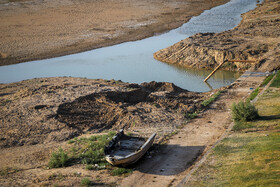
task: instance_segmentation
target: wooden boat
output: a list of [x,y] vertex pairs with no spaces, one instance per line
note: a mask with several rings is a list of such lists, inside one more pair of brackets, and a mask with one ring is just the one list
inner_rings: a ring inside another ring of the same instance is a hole
[[148,150],[152,145],[156,135],[156,133],[152,134],[147,141],[143,138],[139,137],[134,137],[125,135],[123,129],[122,129],[115,135],[109,143],[109,145],[105,147],[104,151],[105,153],[105,157],[108,162],[113,165],[121,165],[126,166],[134,163],[138,161]]

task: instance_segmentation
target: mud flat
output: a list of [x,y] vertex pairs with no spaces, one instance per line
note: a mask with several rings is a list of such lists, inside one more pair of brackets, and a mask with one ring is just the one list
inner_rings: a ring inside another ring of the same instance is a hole
[[154,58],[163,62],[182,66],[190,68],[203,69],[212,69],[225,60],[233,59],[244,60],[254,60],[258,62],[252,66],[253,64],[236,62],[234,63],[226,63],[220,68],[222,69],[234,71],[245,71],[251,67],[253,71],[272,71],[280,68],[280,21],[279,17],[280,9],[280,1],[266,0],[263,3],[258,5],[256,9],[247,13],[242,16],[243,18],[242,22],[232,30],[216,34],[212,33],[200,33],[179,42],[169,47],[154,53]]
[[127,41],[138,40],[149,36],[176,28],[186,22],[193,16],[198,15],[205,10],[223,4],[229,0],[219,0],[215,1],[209,0],[177,0],[173,1],[159,0],[152,1],[144,0],[105,0],[89,1],[85,0],[79,1],[63,0],[59,2],[55,0],[45,1],[30,0],[12,1],[0,0],[0,65],[6,65],[38,59],[42,59],[47,58],[80,52],[104,46],[108,46]]

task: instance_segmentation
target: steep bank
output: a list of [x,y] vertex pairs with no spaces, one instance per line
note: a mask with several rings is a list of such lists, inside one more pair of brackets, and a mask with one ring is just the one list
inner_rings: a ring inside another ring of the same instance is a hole
[[[280,19],[279,15],[280,11],[280,2],[273,0],[266,0],[254,10],[244,14],[242,22],[235,28],[229,31],[215,34],[213,33],[197,34],[179,42],[167,48],[154,53],[154,58],[161,61],[171,64],[175,64],[190,68],[199,68],[212,69],[225,60],[231,59],[248,60],[256,60],[257,64],[252,67],[254,70],[265,71],[271,71],[280,68]],[[225,63],[222,67],[222,69],[236,71],[244,71],[252,66],[252,64],[234,62],[236,63]]]
[[146,0],[109,0],[83,1],[62,0],[58,1],[54,0],[44,1],[30,0],[12,1],[0,0],[0,65],[4,65],[58,56],[80,52],[104,46],[108,46],[127,41],[137,40],[170,30],[179,26],[186,22],[193,16],[198,15],[205,10],[227,2],[229,0],[219,0],[215,1],[209,0],[156,0],[152,1]]

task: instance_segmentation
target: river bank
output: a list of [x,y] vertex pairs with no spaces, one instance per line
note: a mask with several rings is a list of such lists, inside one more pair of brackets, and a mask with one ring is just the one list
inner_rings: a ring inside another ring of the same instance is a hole
[[71,54],[110,45],[121,43],[127,41],[132,41],[141,39],[176,28],[186,22],[193,16],[198,15],[205,10],[227,2],[229,0],[220,0],[216,1],[208,0],[186,0],[166,1],[162,0],[150,1],[146,0],[130,1],[115,0],[105,1],[101,0],[95,1],[75,1],[65,0],[57,2],[56,0],[46,1],[26,0],[13,2],[2,0],[0,3],[0,65],[5,65]]
[[[197,114],[195,110],[201,110],[201,102],[210,97],[214,93],[194,93],[183,90],[170,83],[158,83],[154,82],[141,84],[131,84],[113,80],[96,80],[66,77],[33,79],[9,84],[0,84],[1,130],[0,185],[5,186],[19,186],[30,185],[77,186],[81,185],[81,180],[87,177],[94,185],[127,186],[176,186],[188,173],[194,162],[210,148],[229,127],[231,123],[230,108],[231,103],[248,97],[253,88],[257,88],[264,78],[254,74],[242,77],[222,93],[214,103],[204,112]],[[67,140],[75,137],[80,138],[87,137],[99,133],[103,130],[118,129],[125,124],[129,124],[126,130],[146,136],[155,131],[159,134],[156,142],[159,142],[161,137],[171,136],[160,149],[153,150],[152,154],[146,157],[144,161],[135,166],[132,174],[128,177],[111,175],[109,170],[100,169],[90,170],[86,169],[84,164],[80,163],[63,168],[49,169],[47,165],[52,152],[61,147],[66,151],[72,151]],[[188,117],[199,115],[195,119],[185,123],[186,113]],[[259,20],[259,10],[251,19]],[[278,57],[272,55],[269,60],[276,62]],[[250,13],[245,14],[242,23],[246,22],[246,15]]]
[[232,59],[243,60],[252,60],[257,62],[255,64],[249,63],[244,63],[236,62],[232,63],[226,62],[220,69],[235,71],[244,71],[250,68],[251,71],[272,71],[280,68],[280,53],[279,49],[280,41],[280,21],[279,17],[280,9],[280,5],[278,1],[265,0],[264,3],[258,5],[256,9],[243,15],[243,20],[238,26],[231,30],[220,33],[206,33],[202,34],[200,33],[181,41],[169,47],[154,53],[154,58],[163,62],[170,64],[178,65],[189,68],[200,69],[212,69],[224,61]]

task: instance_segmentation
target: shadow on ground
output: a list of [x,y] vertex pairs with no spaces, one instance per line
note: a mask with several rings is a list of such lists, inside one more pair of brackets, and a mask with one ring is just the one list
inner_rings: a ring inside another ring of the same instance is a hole
[[261,120],[267,121],[272,120],[276,120],[280,119],[280,115],[272,115],[270,116],[261,116],[260,119]]
[[[167,176],[179,174],[187,169],[192,165],[205,149],[205,146],[180,146],[176,144],[174,145],[165,145],[157,146],[159,145],[154,145],[145,156],[136,163],[130,167],[141,172],[142,173]],[[158,146],[159,148],[154,149]]]

